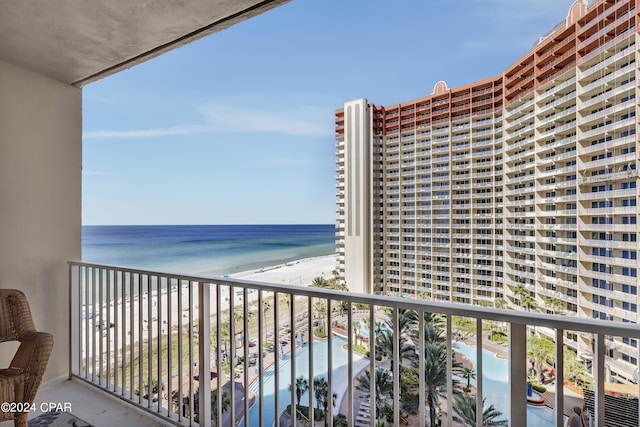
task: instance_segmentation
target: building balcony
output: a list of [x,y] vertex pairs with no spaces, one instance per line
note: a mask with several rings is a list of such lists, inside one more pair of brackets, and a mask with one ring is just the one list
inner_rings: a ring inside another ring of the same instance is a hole
[[[324,378],[327,388],[339,398],[336,406],[327,405],[327,418],[343,414],[349,425],[356,425],[363,413],[360,409],[364,398],[356,388],[359,374],[379,369],[387,360],[400,361],[399,349],[392,343],[390,353],[382,353],[382,362],[376,361],[375,354],[382,349],[369,345],[369,330],[364,333],[363,323],[385,322],[396,337],[401,335],[399,316],[406,310],[435,314],[444,318],[442,332],[447,374],[441,399],[445,403],[454,401],[453,335],[451,316],[462,316],[476,320],[475,354],[480,355],[487,344],[482,338],[482,321],[505,321],[509,331],[509,342],[506,349],[508,373],[504,380],[505,417],[514,425],[526,425],[527,409],[525,395],[527,326],[549,328],[556,331],[558,343],[563,343],[563,331],[592,334],[596,352],[588,355],[594,366],[596,398],[594,417],[596,425],[604,419],[605,372],[615,368],[608,365],[603,350],[606,337],[610,336],[640,339],[640,330],[628,324],[493,309],[467,305],[341,292],[310,288],[130,269],[121,267],[71,262],[70,267],[70,376],[73,380],[62,386],[75,389],[78,402],[109,401],[108,416],[89,405],[81,417],[97,425],[108,425],[123,412],[135,415],[142,425],[193,425],[197,407],[199,420],[244,421],[244,414],[248,414],[248,425],[271,425],[287,406],[297,409],[295,387],[291,388],[291,377]],[[418,425],[429,425],[428,405],[425,399],[426,372],[418,369]],[[400,413],[400,379],[388,370],[394,392],[388,402],[398,423]],[[563,383],[556,382],[555,407],[564,407]],[[311,418],[317,405],[315,393],[310,393],[303,401],[309,408]],[[233,405],[204,404],[226,393]],[[357,345],[367,347],[371,353],[370,359],[349,351]],[[416,351],[417,366],[423,366],[430,353]],[[557,426],[563,423],[563,411],[552,413],[551,417]],[[309,339],[320,329],[324,329],[325,340]],[[483,363],[474,365],[478,378],[483,378]],[[450,412],[442,414],[445,425],[453,425]],[[199,387],[199,378],[211,378],[208,387]],[[562,360],[563,345],[557,345],[556,360]],[[477,381],[477,396],[483,396],[483,382]],[[158,384],[157,393],[149,392],[148,384]],[[416,328],[423,331],[427,324],[418,319]],[[413,344],[419,349],[426,341],[417,338]],[[555,371],[562,376],[563,364],[558,363]],[[374,330],[377,341],[383,330]]]

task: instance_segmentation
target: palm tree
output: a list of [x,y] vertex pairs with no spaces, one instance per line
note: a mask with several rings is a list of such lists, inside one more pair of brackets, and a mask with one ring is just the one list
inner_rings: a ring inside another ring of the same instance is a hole
[[329,284],[327,280],[323,277],[315,277],[312,281],[310,286],[313,287],[322,288],[326,288],[328,285]]
[[428,343],[443,345],[445,344],[445,340],[442,329],[429,323],[425,324],[424,332],[425,344]]
[[327,313],[327,311],[326,304],[324,300],[317,300],[313,305],[313,306],[316,311],[316,312],[321,319],[320,325],[320,329],[324,335],[325,331],[325,321]]
[[[217,411],[218,393],[212,390],[211,395],[211,408],[212,420],[214,421],[214,425],[218,426]],[[231,400],[229,395],[227,391],[223,391],[221,397],[221,407],[222,413],[227,412],[230,408],[231,404]]]
[[287,293],[285,293],[281,295],[281,301],[285,303],[286,303],[288,309],[290,307],[291,301],[291,294]]
[[323,404],[323,400],[326,396],[328,392],[328,384],[325,378],[321,377],[316,377],[313,381],[313,389],[316,405],[317,405],[316,409],[320,411]]
[[300,406],[300,403],[302,395],[308,391],[309,387],[309,385],[307,380],[304,376],[300,376],[296,378],[295,388],[295,392],[296,396],[297,406]]
[[515,286],[515,287],[513,291],[515,299],[521,304],[521,300],[525,295],[529,295],[529,291],[526,288],[524,284],[520,283]]
[[534,297],[533,297],[528,293],[520,299],[521,305],[522,303],[525,307],[527,311],[531,311],[531,309],[535,309],[537,303]]
[[228,352],[228,342],[230,338],[230,321],[228,320],[224,320],[226,321],[221,322],[219,331],[221,339],[223,340],[223,343],[225,352],[225,356],[228,357],[230,356]]
[[507,303],[507,301],[503,298],[497,298],[494,302],[494,307],[498,309],[503,309],[506,307]]
[[[217,412],[218,392],[212,389],[211,394],[211,416],[213,421],[215,425],[218,425],[217,420]],[[222,413],[226,412],[230,409],[231,403],[230,397],[227,391],[222,391],[221,405]],[[199,422],[199,387],[195,392],[193,396],[194,421]]]
[[[321,406],[324,414],[324,420],[325,426],[327,423],[327,411],[329,403],[328,396],[329,392],[328,383],[324,377],[316,377],[313,381],[313,385],[314,395],[316,400],[317,408],[319,411]],[[332,398],[331,403],[334,407],[337,397],[337,393],[332,393]]]
[[554,314],[556,314],[564,309],[564,305],[563,301],[558,298],[554,297],[551,297],[547,298],[546,303],[547,307],[552,310]]
[[[424,375],[426,400],[429,410],[430,418],[432,427],[436,427],[436,406],[442,394],[446,393],[448,375],[447,370],[446,349],[443,345],[435,343],[425,343],[424,368]],[[452,390],[455,395],[460,393],[458,382],[454,378],[453,383],[454,390]]]
[[467,385],[465,390],[468,392],[470,391],[470,380],[476,378],[475,370],[469,367],[465,367],[462,372],[462,377],[467,380]]
[[[477,423],[476,412],[476,398],[465,394],[456,396],[453,408],[454,413],[453,418],[454,421],[468,427],[476,427]],[[483,399],[483,414],[482,427],[495,427],[508,426],[508,420],[504,419],[497,419],[503,415],[492,405],[485,409],[485,399]]]
[[539,336],[532,336],[527,341],[527,355],[532,362],[534,374],[537,374],[541,380],[542,378],[542,367],[544,363],[552,363],[555,347],[554,342],[549,339]]
[[[376,418],[380,417],[382,405],[387,399],[392,397],[393,391],[393,381],[388,371],[382,368],[376,368],[374,373],[375,379],[375,416]],[[356,385],[356,389],[364,394],[368,398],[371,400],[370,391],[370,373],[367,369],[363,376],[359,377]]]
[[399,349],[400,363],[404,357],[412,357],[416,354],[414,351],[415,347],[407,341],[403,334],[399,334],[397,338],[394,336],[393,331],[387,328],[377,328],[376,335],[376,354],[390,359],[390,371],[394,372],[394,363],[393,354],[394,346],[397,345]]

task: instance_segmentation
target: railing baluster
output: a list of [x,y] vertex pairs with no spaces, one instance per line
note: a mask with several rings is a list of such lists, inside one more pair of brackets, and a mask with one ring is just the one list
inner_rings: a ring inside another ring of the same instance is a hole
[[243,397],[244,401],[243,415],[245,422],[245,426],[248,426],[249,404],[249,366],[248,362],[249,358],[249,311],[248,292],[246,286],[243,290],[244,318],[243,333],[244,338],[243,341],[244,365],[243,373],[244,385],[243,389],[244,393]]
[[[235,383],[236,348],[235,314],[235,288],[231,285],[229,288],[229,301],[230,306],[229,310],[230,334],[230,353],[228,356],[228,360],[230,360],[229,370],[230,374],[229,373],[231,387],[229,393],[231,402],[236,402]],[[231,405],[229,413],[233,425],[235,418],[235,405]],[[218,402],[221,403],[221,396],[222,390],[218,390],[219,395]]]
[[92,341],[90,341],[90,333],[93,326],[94,318],[93,320],[92,291],[90,284],[90,277],[91,267],[85,267],[84,272],[85,279],[84,280],[83,291],[85,292],[84,305],[85,312],[84,315],[85,319],[84,323],[85,341],[83,346],[85,359],[84,366],[84,378],[89,378],[90,364],[90,355],[91,357],[90,346],[92,345]]
[[313,317],[314,319],[313,310],[313,297],[307,297],[308,301],[308,317],[307,321],[308,327],[308,346],[309,370],[309,387],[310,389],[308,393],[309,421],[310,419],[312,423],[314,419],[314,398],[313,394],[314,366],[314,346]]
[[[347,355],[347,422],[351,425],[355,425],[353,406],[354,401],[353,396],[353,386],[354,388],[353,379],[354,375],[353,368],[353,351],[349,351]],[[347,304],[347,346],[351,350],[353,347],[353,330],[352,307],[351,300]]]
[[526,400],[523,395],[526,389],[526,365],[527,361],[526,350],[526,324],[510,323],[509,326],[509,375],[508,382],[509,380],[510,426],[526,426]]
[[605,394],[605,354],[606,350],[604,342],[605,342],[605,335],[601,333],[597,333],[595,336],[595,345],[593,358],[594,360],[594,364],[595,398],[594,406],[595,416],[595,426],[604,426],[605,400],[604,398]]
[[193,343],[194,321],[193,316],[195,307],[194,300],[193,281],[189,280],[187,285],[188,287],[188,335],[189,343],[188,341],[189,364],[188,372],[189,388],[189,396],[188,400],[189,404],[189,424],[190,426],[194,424],[195,413],[194,410],[195,405],[194,400],[195,395],[194,382],[194,354]]
[[[447,402],[454,402],[453,389],[453,349],[452,334],[453,316],[449,314],[446,318],[446,342],[447,386]],[[453,405],[448,405],[447,412],[447,425],[452,425],[453,421]],[[421,370],[425,370],[423,366]]]
[[[148,394],[147,402],[147,406],[150,410],[152,402],[152,392],[153,370],[153,319],[152,315],[153,311],[152,302],[152,275],[146,275],[146,285],[147,307],[146,319],[147,321],[147,375],[147,396]],[[141,388],[139,393],[143,394],[143,389]]]
[[113,335],[114,339],[113,361],[114,365],[113,370],[114,374],[113,385],[113,391],[117,393],[118,391],[118,381],[120,373],[118,361],[119,355],[119,333],[120,328],[118,304],[119,298],[119,288],[120,282],[118,279],[118,272],[114,270],[110,270],[112,271],[113,282],[108,286],[113,287],[113,293],[114,291],[113,299],[110,305],[109,311],[111,311],[111,305],[113,305],[114,329]]
[[[104,282],[103,284],[104,270],[101,268],[97,268],[98,301],[100,318],[97,331],[98,349],[99,354],[95,357],[98,359],[98,384],[103,384],[103,369],[104,347],[105,321],[104,310],[105,300],[103,288]],[[106,384],[108,388],[108,383],[106,383]]]
[[68,265],[69,281],[69,305],[70,309],[69,324],[70,335],[69,346],[69,380],[74,376],[71,374],[80,374],[81,336],[81,322],[85,322],[81,317],[82,309],[79,291],[80,287],[80,266]]
[[[177,278],[177,326],[178,332],[177,336],[178,358],[178,381],[177,385],[178,391],[177,396],[178,400],[177,405],[177,417],[180,422],[183,418],[183,389],[183,360],[184,356],[183,351],[183,322],[182,324],[183,313],[182,280]],[[173,397],[170,395],[171,406],[173,402]]]
[[476,427],[483,427],[483,391],[482,387],[483,383],[483,360],[482,319],[477,317],[476,322],[476,398]]
[[142,279],[142,274],[137,274],[138,309],[137,317],[138,329],[139,334],[137,338],[138,340],[138,382],[137,386],[138,390],[138,402],[142,405],[143,375],[143,355],[144,357],[143,348],[143,302]]
[[401,357],[400,348],[401,340],[400,335],[402,332],[399,328],[399,315],[398,308],[394,307],[392,312],[393,338],[393,352],[393,369],[392,373],[393,377],[393,409],[394,425],[399,426],[400,422],[399,416],[400,414],[400,403],[399,399],[400,395],[400,384],[399,380],[401,367]]
[[292,294],[288,294],[290,303],[289,320],[290,328],[289,326],[290,356],[290,370],[291,384],[290,388],[291,404],[291,422],[292,427],[296,427],[297,425],[296,389],[296,378],[295,341],[295,296]]
[[173,354],[172,321],[172,312],[173,310],[172,303],[173,285],[172,287],[173,279],[167,276],[167,349],[167,394],[167,416],[171,416],[173,407],[172,388],[172,384],[173,374],[172,369]]
[[92,363],[91,376],[92,381],[95,381],[96,373],[96,322],[96,318],[99,313],[96,310],[96,305],[97,293],[96,284],[97,280],[96,271],[96,267],[91,269],[92,275],[91,273],[92,281],[91,279],[92,295],[92,325],[91,329],[92,345],[91,359]]
[[[160,412],[162,407],[162,380],[163,382],[162,370],[163,366],[162,361],[162,333],[163,335],[162,326],[162,288],[163,278],[160,276],[156,276],[156,317],[157,353],[157,365],[158,399],[157,411]],[[152,392],[150,384],[150,397]]]
[[[198,414],[200,423],[206,425],[210,423],[211,417],[211,393],[210,380],[211,376],[210,353],[210,290],[209,283],[198,281],[198,303],[199,311],[198,315],[199,333],[198,337],[199,339],[199,362],[198,366],[199,384],[199,410]],[[220,393],[217,401],[221,401]],[[232,412],[234,405],[231,405]],[[233,397],[230,401],[234,402]],[[219,394],[220,390],[216,390]]]
[[332,396],[333,388],[333,348],[332,315],[332,299],[327,299],[328,324],[327,333],[327,376],[328,390],[326,398],[327,406],[327,412],[325,415],[328,421],[332,426],[333,414]]
[[[425,379],[424,364],[425,342],[425,312],[421,310],[418,310],[418,364],[419,393],[418,398],[418,409],[419,425],[423,426],[426,424],[425,409]],[[448,374],[447,378],[451,376]]]
[[280,427],[279,407],[280,403],[279,393],[280,387],[280,371],[279,367],[280,357],[279,324],[279,296],[278,292],[274,292],[274,333],[273,331],[274,339],[273,347],[274,357],[274,408],[275,418],[274,423],[275,427]]
[[119,330],[121,337],[120,355],[121,363],[121,391],[120,396],[126,396],[127,381],[126,370],[126,352],[127,344],[126,340],[127,326],[127,320],[125,307],[129,306],[126,303],[126,291],[125,274],[122,270],[118,270],[118,274],[120,287],[120,297],[117,302],[119,307],[119,313],[120,325]]
[[564,335],[564,330],[561,328],[556,328],[555,333],[555,373],[556,377],[555,384],[556,391],[555,396],[555,423],[560,426],[564,425],[564,387],[563,383],[564,375],[564,345],[563,341]]
[[[258,394],[259,410],[259,426],[264,427],[264,395],[265,393],[263,376],[264,372],[264,359],[263,355],[264,349],[264,342],[263,338],[264,328],[264,308],[263,291],[261,288],[258,292],[258,356],[257,360],[258,366],[258,388],[259,396]],[[249,427],[248,418],[245,418],[245,427]]]
[[[216,288],[216,326],[217,324],[216,333],[216,393],[220,393],[222,389],[222,345],[222,287],[219,283],[213,284]],[[216,410],[216,415],[217,419],[221,419],[222,415],[222,408],[219,404]],[[226,360],[231,360],[230,355],[225,353]],[[202,380],[200,380],[200,384],[202,387]],[[220,398],[220,394],[218,394],[218,398]]]
[[105,271],[106,278],[105,276],[106,282],[105,288],[106,294],[106,300],[104,304],[106,308],[106,323],[104,326],[106,333],[106,353],[107,357],[106,364],[106,387],[110,389],[111,383],[111,364],[112,360],[111,351],[111,306],[112,302],[111,293],[111,288],[113,284],[111,280],[111,276],[112,270],[107,268]]
[[369,306],[369,339],[370,355],[369,359],[370,361],[369,365],[370,383],[369,395],[370,405],[370,427],[375,427],[376,419],[376,402],[375,363],[376,358],[375,339],[375,306],[371,303]]
[[[129,301],[131,304],[129,311],[129,399],[133,400],[133,384],[135,380],[135,364],[134,364],[136,348],[135,341],[135,326],[136,328],[135,319],[135,303],[134,274],[130,272],[128,273],[129,279]],[[140,313],[140,307],[138,307],[138,313]],[[140,333],[137,337],[140,337]],[[137,339],[140,341],[140,338]]]
[[[222,292],[220,283],[215,285],[216,293],[216,368],[216,393],[222,389],[222,380],[221,376],[222,370],[221,336],[222,314]],[[222,413],[221,401],[219,398],[218,400],[220,404],[217,404],[215,409],[217,418],[221,421]],[[228,354],[224,355],[229,358]]]

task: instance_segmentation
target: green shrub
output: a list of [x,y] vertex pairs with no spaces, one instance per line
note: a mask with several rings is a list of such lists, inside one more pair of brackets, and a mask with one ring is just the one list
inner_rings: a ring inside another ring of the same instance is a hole
[[537,383],[533,383],[532,386],[533,390],[534,390],[539,393],[543,393],[546,392],[546,388],[544,385]]
[[336,416],[334,416],[333,422],[333,426],[336,427],[348,427],[348,422],[345,415],[343,414],[339,414]]

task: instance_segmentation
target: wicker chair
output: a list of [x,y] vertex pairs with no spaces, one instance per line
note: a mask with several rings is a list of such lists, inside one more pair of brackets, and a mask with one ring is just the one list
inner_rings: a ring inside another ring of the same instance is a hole
[[[11,341],[19,341],[20,345],[8,369],[0,369],[0,402],[17,402],[33,404],[37,390],[41,382],[53,345],[53,338],[50,334],[36,331],[25,295],[20,290],[6,289],[0,289],[0,342]],[[16,413],[0,411],[0,421],[14,419],[15,426],[26,427],[28,412]]]

